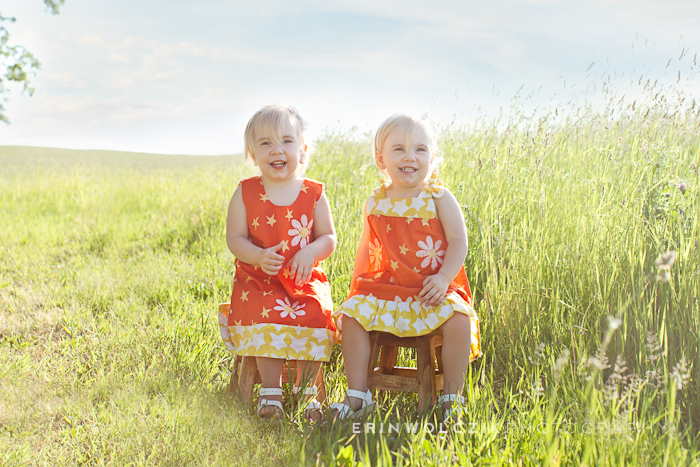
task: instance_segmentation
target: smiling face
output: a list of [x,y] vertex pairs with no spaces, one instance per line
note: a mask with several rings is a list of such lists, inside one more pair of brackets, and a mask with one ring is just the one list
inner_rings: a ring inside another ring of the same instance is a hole
[[416,126],[409,136],[406,129],[400,126],[389,133],[375,159],[378,167],[391,178],[391,184],[395,189],[419,191],[425,187],[432,172],[433,151],[431,146],[432,142],[426,130],[421,126]]
[[259,168],[263,178],[271,182],[279,182],[296,176],[305,162],[305,153],[307,148],[302,139],[296,124],[291,117],[284,116],[281,120],[278,130],[271,128],[256,128],[253,132],[253,150],[251,155],[255,163]]

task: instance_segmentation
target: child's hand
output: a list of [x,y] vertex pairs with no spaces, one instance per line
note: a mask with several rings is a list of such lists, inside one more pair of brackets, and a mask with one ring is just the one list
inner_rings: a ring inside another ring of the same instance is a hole
[[262,270],[264,272],[269,275],[276,275],[282,267],[284,261],[284,257],[276,253],[283,246],[284,242],[280,242],[279,244],[266,249],[260,250],[258,263]]
[[312,275],[315,258],[310,248],[303,248],[298,251],[286,265],[290,270],[291,277],[294,278],[296,274],[295,284],[298,286],[308,283]]
[[434,306],[442,302],[445,296],[450,283],[450,282],[442,273],[438,273],[428,277],[423,281],[423,288],[418,296],[419,299],[427,306]]

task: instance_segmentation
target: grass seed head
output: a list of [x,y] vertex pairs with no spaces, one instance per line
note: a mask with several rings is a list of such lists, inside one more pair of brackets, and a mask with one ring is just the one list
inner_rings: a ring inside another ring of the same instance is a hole
[[673,369],[671,376],[672,379],[675,380],[677,390],[680,391],[686,386],[687,386],[690,380],[690,373],[687,366],[687,362],[685,357],[682,357],[676,364]]

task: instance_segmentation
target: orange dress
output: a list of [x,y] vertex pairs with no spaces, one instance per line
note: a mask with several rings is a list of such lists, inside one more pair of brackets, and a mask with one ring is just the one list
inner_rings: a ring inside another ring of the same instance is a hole
[[[328,361],[337,332],[331,315],[333,308],[330,285],[324,272],[318,264],[314,265],[311,281],[301,287],[296,286],[288,268],[283,267],[277,275],[271,276],[263,272],[261,268],[235,260],[236,269],[229,313],[219,312],[220,332],[228,350],[239,355],[305,360]],[[259,177],[253,177],[240,181],[243,199],[246,209],[250,241],[258,247],[265,248],[284,242],[283,246],[277,253],[285,257],[285,264],[302,248],[314,241],[313,232],[314,210],[324,188],[324,184],[307,179],[303,183],[297,199],[290,206],[276,206],[269,199]]]
[[425,278],[438,272],[448,246],[441,222],[438,218],[433,197],[443,196],[440,182],[431,177],[430,184],[415,198],[402,199],[386,197],[384,186],[377,188],[369,199],[366,208],[369,227],[369,265],[367,271],[359,275],[354,284],[355,290],[351,297],[335,311],[334,316],[347,315],[353,317],[368,331],[381,331],[404,337],[424,335],[438,328],[456,312],[468,315],[472,321],[472,328],[470,361],[482,356],[478,317],[472,306],[472,299],[469,284],[463,267],[452,281],[442,302],[432,307],[425,306],[417,297],[422,289]]

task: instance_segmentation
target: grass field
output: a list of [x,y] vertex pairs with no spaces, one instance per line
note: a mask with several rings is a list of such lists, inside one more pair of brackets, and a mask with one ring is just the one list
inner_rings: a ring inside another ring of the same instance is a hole
[[[308,429],[289,406],[292,419],[278,427],[262,423],[226,389],[233,365],[218,336],[217,304],[229,298],[234,262],[224,243],[225,208],[238,180],[255,172],[238,157],[194,157],[0,147],[0,465],[551,465],[700,465],[700,397],[698,365],[700,350],[700,200],[700,122],[697,106],[649,102],[649,107],[615,107],[534,118],[515,112],[510,117],[469,127],[449,125],[444,128],[442,178],[461,202],[471,240],[466,265],[482,327],[484,358],[472,364],[468,377],[467,427],[447,435],[431,431],[431,417],[415,413],[413,396],[383,398],[380,413],[357,433],[348,425]],[[365,135],[328,133],[318,141],[307,176],[326,182],[339,236],[338,250],[324,262],[337,306],[345,297],[361,228],[361,207],[378,180]],[[340,400],[345,385],[338,348],[325,372],[331,400]],[[657,262],[662,254],[671,251],[676,255]],[[404,423],[418,423],[414,433]]]

